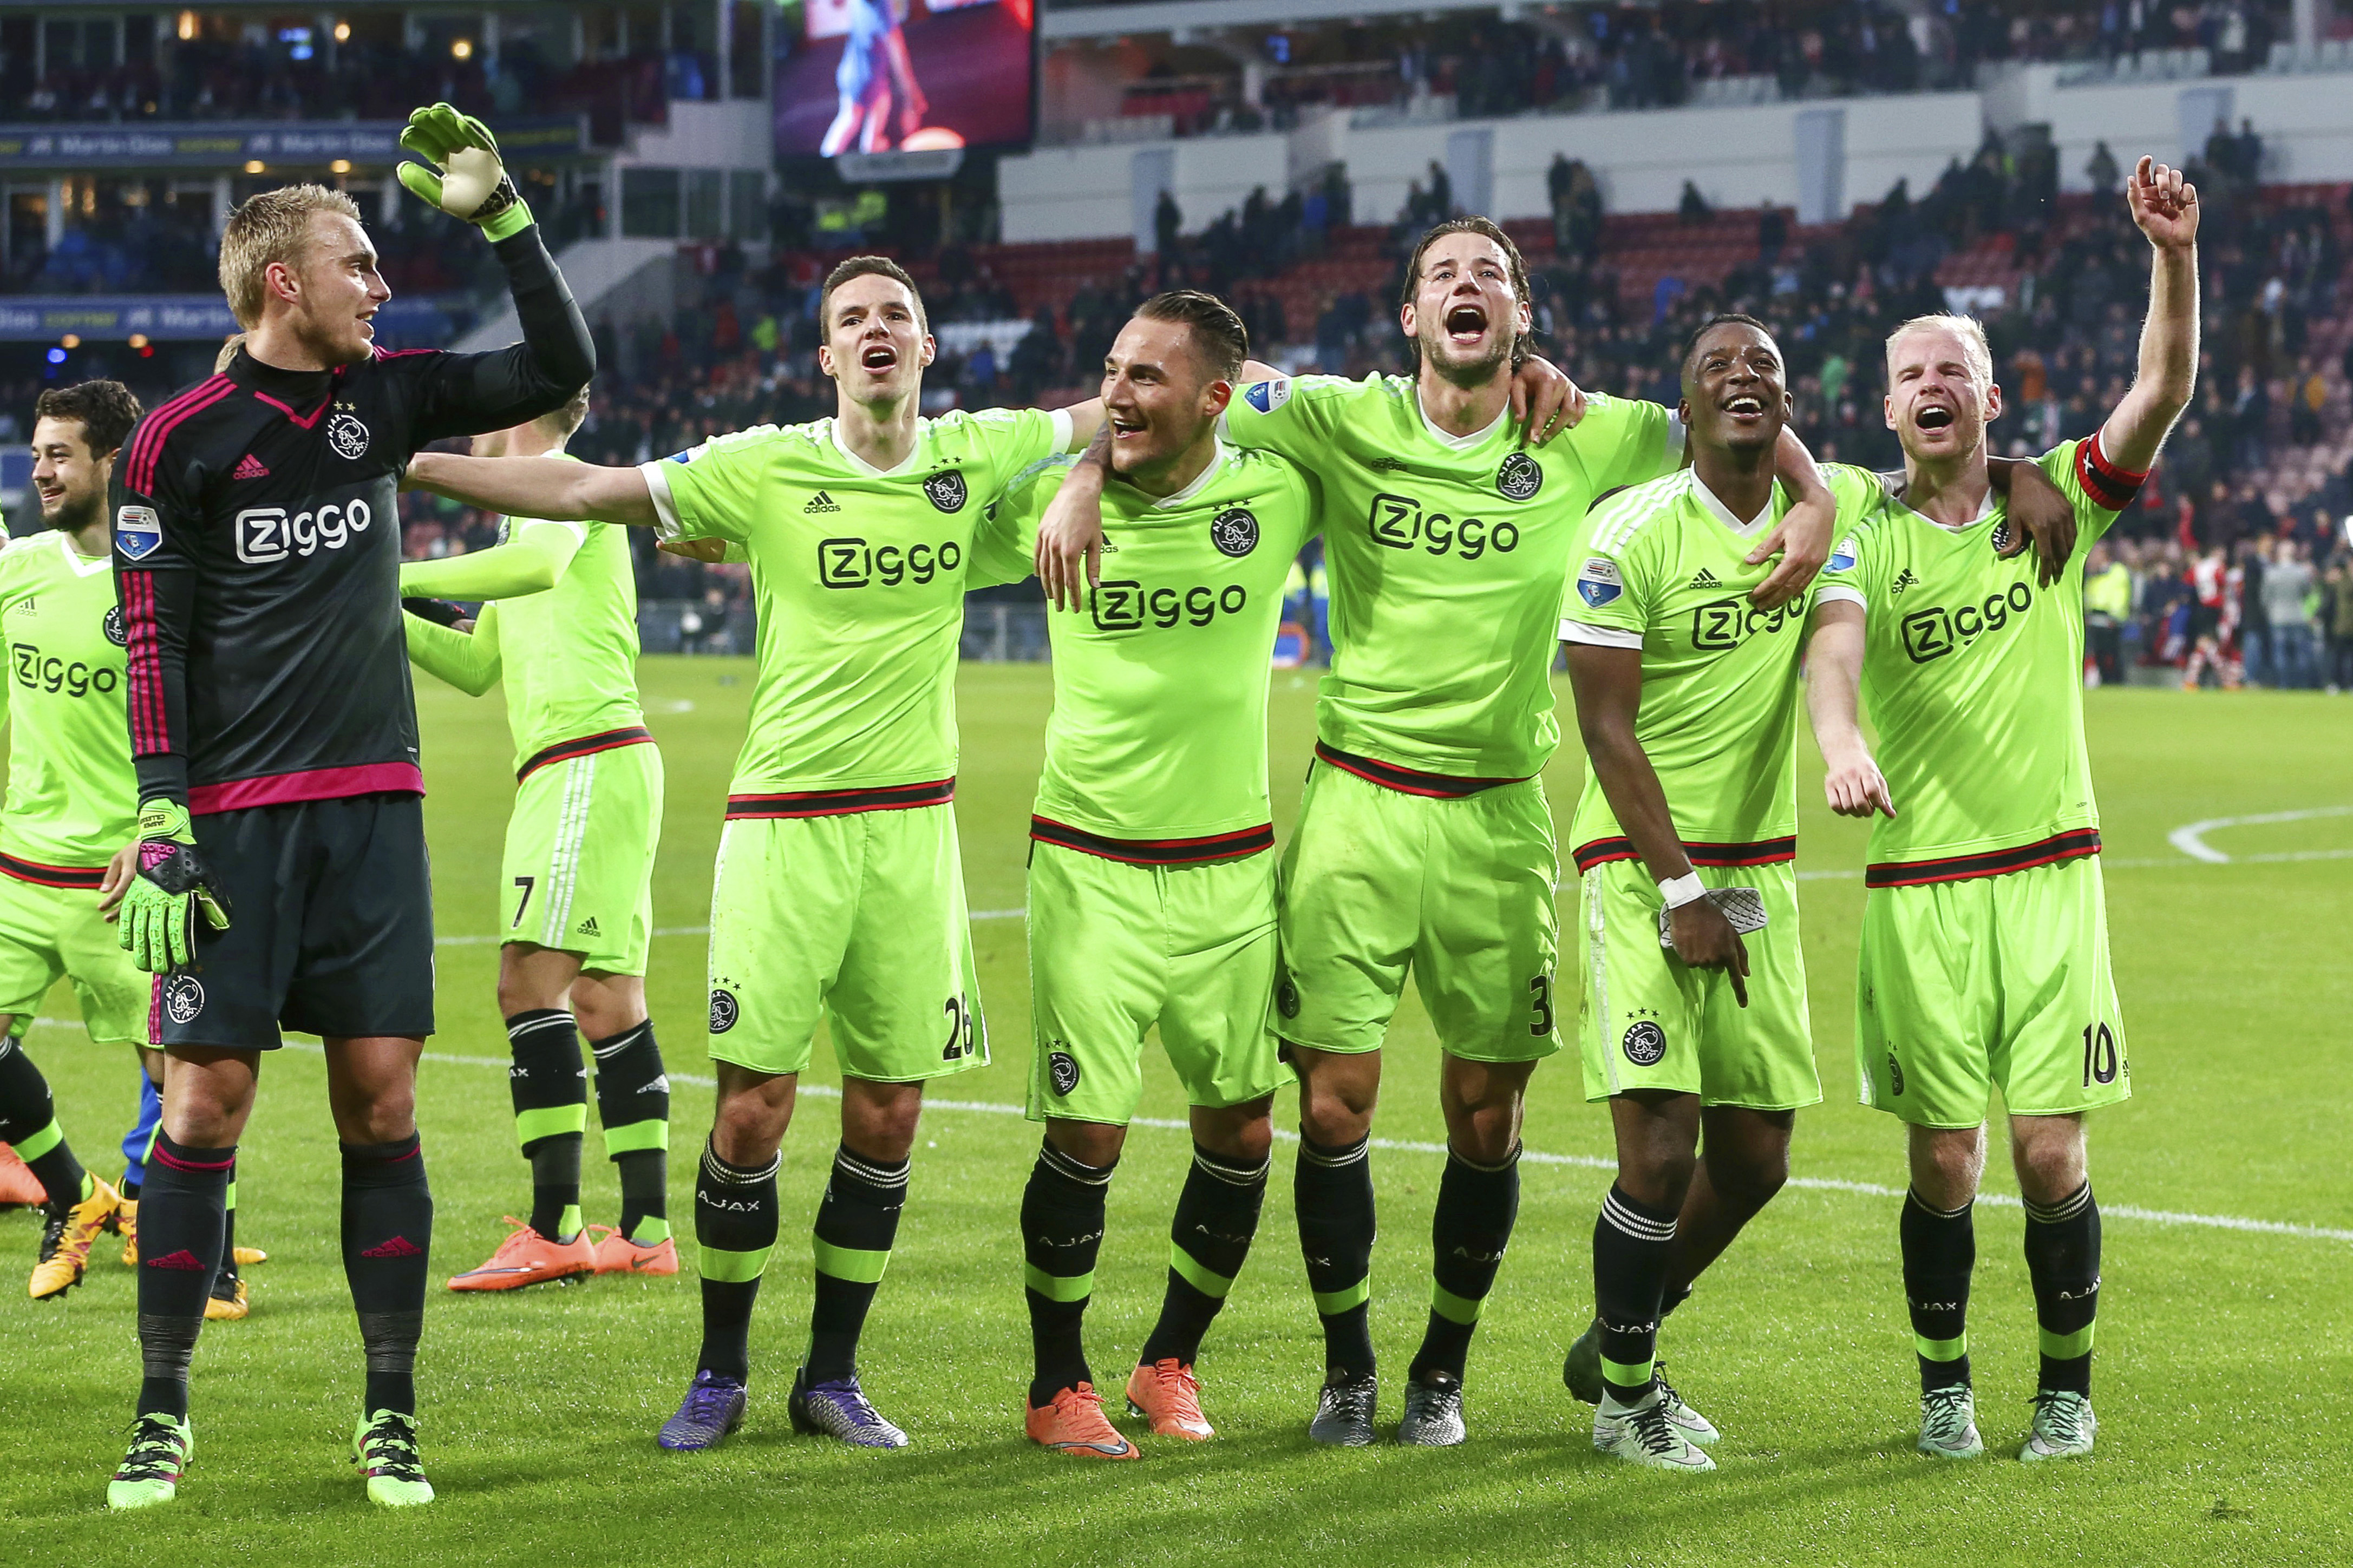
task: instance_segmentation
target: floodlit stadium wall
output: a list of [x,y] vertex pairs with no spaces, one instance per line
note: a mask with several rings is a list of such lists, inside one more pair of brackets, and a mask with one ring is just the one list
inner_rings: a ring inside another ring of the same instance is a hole
[[1384,125],[1354,124],[1349,110],[1326,111],[1287,132],[1039,150],[1000,164],[1002,237],[1011,243],[1134,236],[1145,249],[1153,245],[1152,205],[1163,187],[1173,193],[1189,227],[1239,205],[1258,185],[1278,194],[1336,161],[1345,163],[1360,222],[1385,218],[1403,206],[1409,183],[1424,177],[1433,159],[1447,167],[1458,205],[1504,219],[1544,216],[1549,210],[1545,174],[1556,153],[1584,161],[1599,178],[1609,211],[1671,211],[1688,178],[1715,206],[1794,205],[1804,222],[1841,219],[1856,202],[1877,201],[1899,177],[1922,194],[1954,157],[1969,158],[1988,128],[2047,123],[2059,151],[2063,189],[2086,189],[2083,167],[2102,138],[2123,163],[2146,151],[2171,162],[2201,146],[2216,118],[2252,117],[2265,139],[2267,183],[2353,180],[2353,73],[2254,76],[2125,85],[2060,85],[2061,66],[2018,67],[1979,91]]

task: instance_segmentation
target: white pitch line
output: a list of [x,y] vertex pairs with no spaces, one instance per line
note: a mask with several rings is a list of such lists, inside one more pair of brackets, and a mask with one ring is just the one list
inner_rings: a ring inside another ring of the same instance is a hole
[[2168,839],[2180,852],[2200,861],[2214,864],[2232,863],[2234,858],[2261,861],[2311,858],[2337,858],[2353,855],[2353,851],[2313,851],[2235,858],[2205,843],[2205,834],[2226,827],[2309,820],[2317,818],[2353,816],[2353,805],[2338,805],[2270,813],[2225,816],[2201,820],[2173,830]]
[[[2353,1228],[2327,1227],[2294,1223],[2104,1204],[2100,1208],[2104,1216],[2164,1225],[2294,1237],[2306,1239],[2353,1243]],[[1786,1184],[1790,1188],[1894,1199],[1904,1198],[1906,1189],[1877,1184],[1833,1178],[1793,1176]],[[925,1097],[926,1110],[1021,1117],[1027,1113],[1019,1104]],[[1524,1149],[1521,1159],[1534,1164],[1614,1172],[1617,1162],[1604,1157],[1554,1153]],[[1387,1152],[1442,1155],[1448,1152],[1444,1143],[1374,1138],[1370,1147]],[[511,1064],[505,1059],[427,1051],[423,1060],[506,1070]],[[1189,1132],[1190,1122],[1175,1119],[1136,1117],[1131,1125]],[[2018,1196],[1995,1193],[1979,1193],[1978,1203],[2005,1208],[2022,1207]],[[715,1079],[672,1070],[667,1075],[672,1082],[714,1088]],[[804,1097],[838,1100],[841,1091],[828,1085],[806,1085],[797,1091]],[[1280,1142],[1297,1142],[1297,1133],[1277,1129],[1273,1136]],[[318,1052],[322,1047],[291,1040],[289,1047]],[[42,1025],[62,1025],[68,1021],[43,1018]]]

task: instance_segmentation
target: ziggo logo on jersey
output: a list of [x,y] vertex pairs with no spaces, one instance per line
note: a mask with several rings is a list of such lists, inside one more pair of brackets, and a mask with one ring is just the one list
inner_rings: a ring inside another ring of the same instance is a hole
[[2006,590],[1989,595],[1980,605],[1965,604],[1956,611],[1938,606],[1916,611],[1903,617],[1900,626],[1907,656],[1920,665],[1952,653],[1982,634],[2001,629],[2031,609],[2035,599],[2031,587],[2022,580],[2011,583]]
[[862,537],[836,537],[817,542],[818,582],[828,588],[852,589],[875,584],[894,586],[910,580],[920,585],[929,584],[940,574],[955,572],[961,564],[963,550],[952,540],[935,545],[919,543],[904,548],[888,544],[874,548]]
[[56,693],[61,690],[76,698],[95,691],[102,695],[113,693],[121,683],[121,672],[118,668],[90,665],[79,660],[70,663],[55,657],[44,658],[36,645],[19,643],[14,647],[14,675],[18,683],[28,689]]
[[237,558],[247,563],[269,563],[286,560],[291,555],[309,556],[322,549],[338,549],[368,528],[373,520],[372,510],[364,500],[355,499],[346,504],[331,503],[289,515],[284,508],[258,508],[240,510],[236,519]]

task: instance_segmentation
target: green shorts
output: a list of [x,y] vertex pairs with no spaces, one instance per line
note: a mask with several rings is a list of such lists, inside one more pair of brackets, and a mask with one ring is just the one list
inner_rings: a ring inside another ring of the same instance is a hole
[[629,975],[645,973],[651,931],[651,883],[662,814],[664,773],[659,747],[638,742],[548,763],[531,773],[518,786],[507,832],[499,887],[512,918],[501,940],[580,953],[584,969]]
[[765,1074],[799,1073],[809,1065],[818,1017],[828,1016],[835,1055],[844,1075],[874,1081],[913,1082],[984,1066],[988,1061],[953,806],[938,805],[803,817],[730,817],[723,830],[715,873],[709,952],[709,1056]]
[[1560,1049],[1551,995],[1558,936],[1554,894],[1558,853],[1540,779],[1501,784],[1459,798],[1434,797],[1384,787],[1319,758],[1311,771],[1279,875],[1281,965],[1271,1026],[1282,1040],[1323,1050],[1355,1053],[1377,1049],[1410,973],[1444,1050],[1466,1059],[1510,1063],[1542,1058]]
[[1582,914],[1588,949],[1579,1031],[1587,1097],[1597,1101],[1631,1089],[1697,1093],[1704,1104],[1780,1111],[1820,1103],[1822,1096],[1812,1052],[1794,868],[1790,863],[1697,869],[1704,886],[1756,888],[1766,909],[1767,925],[1742,937],[1749,963],[1746,1007],[1740,1006],[1724,970],[1691,968],[1660,942],[1658,919],[1664,899],[1641,860],[1617,860],[1593,866],[1582,878]]
[[39,1009],[49,990],[61,976],[70,977],[90,1039],[100,1044],[148,1045],[153,978],[137,969],[120,944],[119,929],[98,913],[97,869],[69,869],[55,873],[90,886],[52,886],[0,874],[0,1011],[13,1016],[12,1032],[21,1036]]
[[2002,875],[1867,892],[1861,935],[1856,1044],[1862,1100],[1909,1123],[1932,1128],[1975,1128],[1988,1116],[1990,1086],[2000,1084],[2009,1112],[2021,1115],[2064,1115],[2120,1102],[2132,1092],[2124,1029],[2111,968],[2100,861],[2091,856]]
[[1033,844],[1028,880],[1029,942],[1034,1039],[1027,1103],[1030,1120],[1056,1118],[1124,1125],[1134,1118],[1142,1092],[1142,1053],[1145,1034],[1155,1028],[1191,1106],[1223,1107],[1250,1102],[1293,1080],[1266,1025],[1276,967],[1274,856],[1264,851],[1241,859],[1177,868],[1136,866],[1039,841]]

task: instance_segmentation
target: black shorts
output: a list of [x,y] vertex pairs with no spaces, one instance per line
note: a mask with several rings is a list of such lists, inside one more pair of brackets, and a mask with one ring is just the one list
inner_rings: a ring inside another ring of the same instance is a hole
[[231,923],[227,931],[212,931],[199,917],[194,961],[183,970],[155,978],[153,1020],[154,1044],[269,1050],[281,1045],[280,1028],[332,1037],[426,1037],[434,1031],[432,892],[420,797],[404,793],[234,809],[193,819],[198,847],[228,894]]

